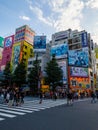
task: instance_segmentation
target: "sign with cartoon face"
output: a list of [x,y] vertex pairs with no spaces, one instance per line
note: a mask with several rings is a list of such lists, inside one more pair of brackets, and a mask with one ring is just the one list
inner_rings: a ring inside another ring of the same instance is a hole
[[5,43],[5,47],[10,47],[12,44],[12,37],[10,37],[6,39]]

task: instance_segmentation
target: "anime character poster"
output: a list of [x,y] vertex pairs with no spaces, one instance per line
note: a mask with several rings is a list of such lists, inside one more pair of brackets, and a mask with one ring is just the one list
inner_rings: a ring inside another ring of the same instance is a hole
[[89,66],[89,56],[87,51],[85,50],[80,51],[74,50],[70,50],[72,51],[68,51],[68,58],[69,56],[68,61],[69,66],[70,65],[79,66],[84,67],[82,66],[87,67]]
[[34,51],[46,51],[46,36],[34,36]]
[[50,52],[52,57],[53,54],[55,54],[55,56],[57,59],[62,58],[66,58],[67,56],[68,48],[68,44],[66,43],[67,44],[63,44],[52,46],[51,48],[51,52]]
[[88,68],[76,67],[71,67],[70,70],[70,74],[71,76],[82,77],[88,77]]
[[13,61],[13,72],[17,66],[19,62],[20,52],[20,45],[16,45],[18,46],[14,46]]
[[67,83],[67,65],[66,61],[58,61],[58,64],[61,69],[62,69],[63,75],[63,82],[64,84]]

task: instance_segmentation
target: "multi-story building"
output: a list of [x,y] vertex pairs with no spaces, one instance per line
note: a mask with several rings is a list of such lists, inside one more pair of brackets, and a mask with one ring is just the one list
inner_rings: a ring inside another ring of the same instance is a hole
[[6,65],[6,63],[11,61],[12,52],[12,48],[14,43],[14,35],[13,35],[6,37],[4,40],[4,48],[2,54],[1,68],[1,70],[5,70],[4,69]]
[[[72,89],[76,91],[81,90],[92,90],[90,89],[94,87],[93,77],[92,60],[92,56],[93,56],[91,52],[92,52],[91,45],[91,38],[90,34],[85,31],[86,30],[80,31],[76,30],[72,31],[73,30],[69,29],[68,30],[56,33],[52,35],[52,44],[51,42],[52,48],[56,48],[54,49],[52,49],[52,54],[54,53],[56,55],[57,61],[64,62],[66,62],[66,64],[64,63],[62,68],[63,70],[63,75],[65,75],[66,76],[65,81],[66,81],[65,84]],[[68,71],[68,72],[66,71],[67,69]],[[65,73],[67,74],[64,74]]]
[[29,58],[34,56],[33,49],[33,43],[35,32],[30,28],[26,25],[23,26],[18,28],[17,28],[15,32],[15,41],[12,51],[12,57],[11,62],[13,70],[14,71],[16,67],[21,60],[23,60],[27,68],[28,60]]

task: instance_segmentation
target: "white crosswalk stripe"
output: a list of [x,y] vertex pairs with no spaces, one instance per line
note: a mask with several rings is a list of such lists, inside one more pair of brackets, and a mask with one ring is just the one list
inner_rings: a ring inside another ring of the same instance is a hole
[[39,104],[39,100],[27,101],[23,104],[20,106],[18,106],[8,107],[8,105],[2,104],[0,104],[0,121],[2,121],[6,119],[6,117],[9,118],[13,118],[20,115],[20,116],[24,115],[28,113],[31,113],[43,110],[57,106],[61,105],[66,103],[66,100],[59,100],[55,101],[48,99],[50,100],[43,100],[42,104]]

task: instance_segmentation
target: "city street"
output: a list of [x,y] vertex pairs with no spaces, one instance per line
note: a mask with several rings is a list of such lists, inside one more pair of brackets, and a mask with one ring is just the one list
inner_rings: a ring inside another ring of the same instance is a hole
[[[66,104],[66,100],[62,99],[64,100],[51,101],[53,100],[44,100],[42,104],[38,104],[38,100],[32,101],[28,101],[23,105],[20,107],[13,108],[9,108],[5,105],[0,105],[0,119],[5,119],[0,121],[0,130],[98,130],[98,102],[93,104],[91,104],[90,99],[86,99],[77,101],[75,101],[73,106],[67,106]],[[4,111],[7,113],[4,115],[1,114],[5,112],[1,112],[4,110],[10,110],[8,111]],[[8,114],[9,112],[9,115],[5,115]],[[11,113],[12,111],[13,113],[13,114]],[[6,118],[4,117],[7,116]],[[12,109],[14,110],[11,110]]]

